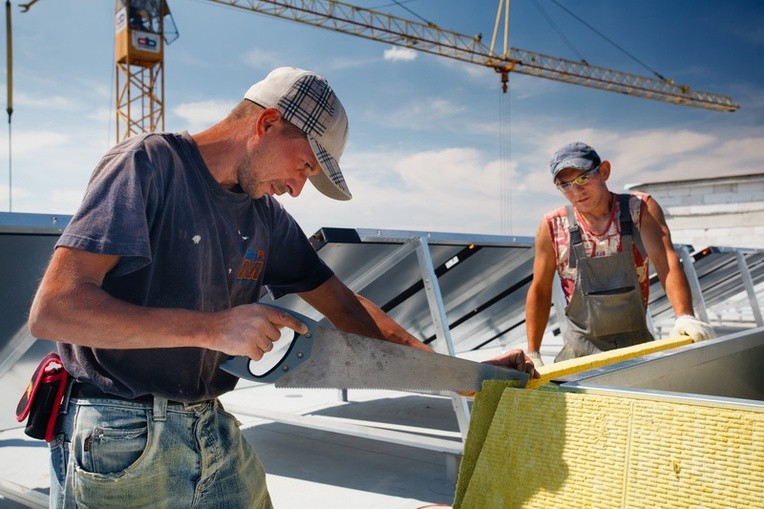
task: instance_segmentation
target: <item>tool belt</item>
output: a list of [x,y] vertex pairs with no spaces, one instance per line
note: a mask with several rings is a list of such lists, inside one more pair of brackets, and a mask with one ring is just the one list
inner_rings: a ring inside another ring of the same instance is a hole
[[28,436],[48,442],[52,441],[55,435],[59,412],[69,380],[69,373],[65,370],[59,355],[55,352],[51,352],[44,357],[35,370],[28,385],[19,402],[16,409],[16,420],[21,422],[27,419],[27,424],[24,431]]

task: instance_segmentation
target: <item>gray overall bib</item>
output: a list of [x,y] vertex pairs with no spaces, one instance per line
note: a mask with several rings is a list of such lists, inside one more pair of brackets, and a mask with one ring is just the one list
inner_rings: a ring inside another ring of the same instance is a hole
[[620,228],[622,243],[622,252],[600,257],[589,257],[585,255],[579,224],[576,220],[572,205],[568,205],[567,214],[569,223],[570,243],[569,263],[571,267],[578,267],[574,291],[565,312],[567,320],[567,329],[564,334],[564,346],[556,357],[555,362],[642,343],[653,340],[646,323],[646,313],[638,280],[632,249],[632,238],[644,255],[640,233],[634,227],[629,208],[629,195],[615,195],[620,205]]

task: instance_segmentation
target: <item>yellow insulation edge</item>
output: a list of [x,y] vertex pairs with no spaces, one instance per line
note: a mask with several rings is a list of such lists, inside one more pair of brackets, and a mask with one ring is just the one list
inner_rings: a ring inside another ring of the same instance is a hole
[[525,388],[534,389],[554,379],[610,364],[677,347],[691,344],[692,340],[687,335],[676,338],[660,339],[633,346],[612,350],[578,358],[538,367],[537,371],[542,375],[539,379],[531,379]]

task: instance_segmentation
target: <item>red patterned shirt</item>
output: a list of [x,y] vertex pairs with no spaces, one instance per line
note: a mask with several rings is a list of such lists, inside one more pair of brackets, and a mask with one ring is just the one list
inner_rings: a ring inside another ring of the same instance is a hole
[[[570,241],[569,224],[565,206],[549,213],[544,216],[549,228],[555,252],[556,265],[565,297],[568,304],[574,289],[577,269],[569,266]],[[620,233],[620,223],[617,219],[620,214],[619,199],[614,199],[609,220],[605,229],[600,233],[592,231],[576,211],[576,218],[579,224],[586,257],[599,257],[622,251],[622,241]],[[646,308],[649,295],[649,260],[646,255],[644,258],[634,242],[632,248],[638,279],[641,289],[644,303]],[[633,193],[629,201],[631,217],[637,229],[640,229],[642,216],[643,204],[648,200],[649,195],[641,193]]]

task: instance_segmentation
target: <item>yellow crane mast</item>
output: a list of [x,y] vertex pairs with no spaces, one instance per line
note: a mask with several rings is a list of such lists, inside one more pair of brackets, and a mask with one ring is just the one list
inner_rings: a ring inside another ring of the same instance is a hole
[[116,0],[115,9],[116,119],[116,137],[118,142],[138,133],[164,130],[164,59],[165,19],[170,13],[165,0]]

